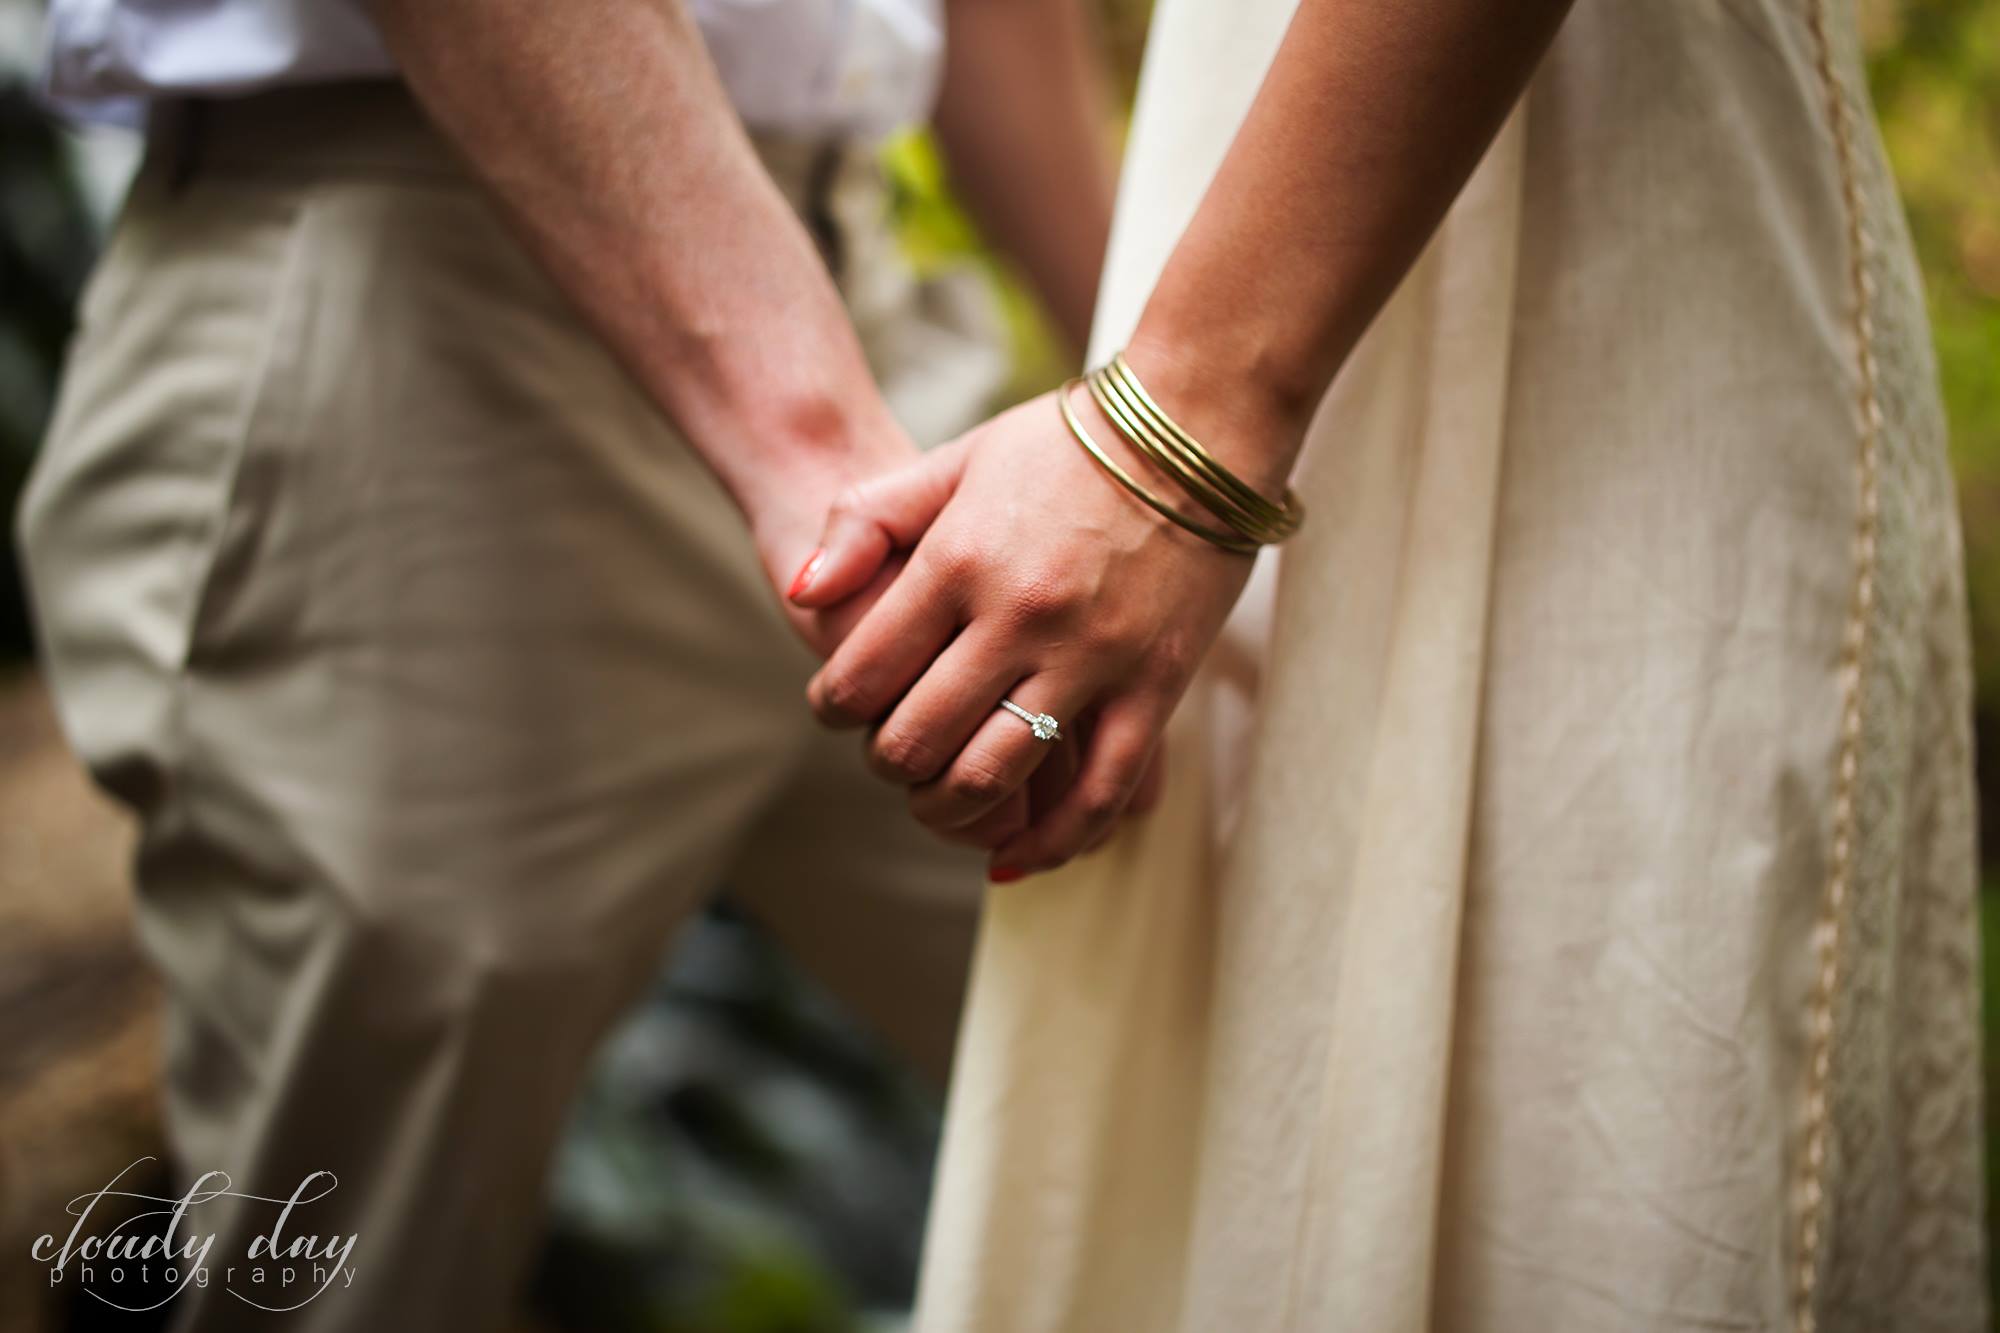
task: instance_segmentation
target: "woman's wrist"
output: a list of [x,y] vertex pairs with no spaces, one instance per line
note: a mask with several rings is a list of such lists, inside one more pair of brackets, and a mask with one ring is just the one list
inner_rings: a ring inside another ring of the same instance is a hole
[[1151,397],[1228,470],[1273,501],[1282,494],[1313,409],[1286,392],[1281,381],[1253,356],[1216,355],[1146,327],[1144,321],[1124,350],[1125,360]]

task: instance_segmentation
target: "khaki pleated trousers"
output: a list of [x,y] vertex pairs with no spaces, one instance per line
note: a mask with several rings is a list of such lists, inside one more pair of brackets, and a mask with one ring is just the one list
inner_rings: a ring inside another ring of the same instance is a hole
[[[1739,1330],[1970,1333],[1987,1326],[1969,669],[1959,531],[1920,283],[1871,117],[1852,11],[1835,0],[1580,0],[1510,123],[1322,405],[1295,480],[1313,517],[1262,572],[1175,723],[1163,806],[1068,871],[995,892],[980,940],[920,1291],[921,1333],[1586,1333]],[[1162,0],[1142,81],[1097,332],[1099,356],[1120,343],[1248,106],[1292,11],[1286,0]]]
[[[180,1179],[226,1170],[235,1191],[284,1198],[312,1172],[333,1172],[338,1188],[295,1216],[289,1234],[354,1235],[353,1274],[280,1322],[301,1332],[495,1328],[509,1309],[536,1231],[548,1154],[596,1038],[643,989],[676,925],[724,885],[825,982],[935,1075],[946,1067],[978,905],[979,864],[916,827],[895,791],[868,776],[853,738],[820,733],[802,702],[813,660],[782,620],[739,517],[716,483],[545,280],[401,90],[381,84],[213,103],[158,143],[88,292],[56,419],[20,521],[49,672],[67,732],[103,782],[139,813],[138,929],[168,983],[167,1116]],[[941,439],[979,418],[1005,362],[963,294],[913,282],[896,259],[867,155],[770,143],[766,164],[839,258],[842,286],[892,404],[919,438]],[[272,1207],[220,1199],[193,1210],[181,1231],[214,1232],[211,1284],[176,1297],[182,1329],[271,1327],[261,1310],[311,1293],[222,1280],[273,1217]]]

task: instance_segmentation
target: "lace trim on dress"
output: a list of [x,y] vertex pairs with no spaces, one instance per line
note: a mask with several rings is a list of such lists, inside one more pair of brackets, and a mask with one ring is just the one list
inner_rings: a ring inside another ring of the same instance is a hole
[[1808,1026],[1806,1118],[1796,1258],[1796,1333],[1817,1333],[1816,1295],[1826,1208],[1835,1000],[1841,978],[1843,935],[1855,856],[1857,795],[1863,722],[1864,681],[1874,601],[1879,504],[1878,463],[1882,421],[1874,338],[1873,292],[1867,269],[1869,247],[1854,142],[1854,118],[1834,67],[1825,0],[1809,0],[1807,19],[1830,132],[1835,146],[1846,235],[1859,421],[1857,469],[1858,491],[1852,592],[1842,638],[1839,670],[1841,712],[1834,771],[1829,861],[1814,939],[1818,968]]

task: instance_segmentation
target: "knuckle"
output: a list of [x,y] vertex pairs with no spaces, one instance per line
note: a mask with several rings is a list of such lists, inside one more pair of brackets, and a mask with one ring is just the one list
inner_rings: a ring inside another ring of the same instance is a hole
[[1020,831],[1021,821],[1010,819],[1005,821],[988,823],[984,821],[965,827],[942,827],[935,830],[948,841],[984,851],[994,851]]
[[970,578],[979,570],[981,563],[980,552],[974,544],[957,535],[936,533],[929,535],[919,548],[922,560],[940,578],[954,585]]
[[1164,636],[1147,646],[1147,656],[1154,678],[1163,682],[1183,681],[1192,675],[1198,661],[1198,655],[1189,643],[1176,636]]
[[871,746],[871,758],[878,773],[912,783],[923,781],[935,775],[941,761],[933,747],[919,735],[904,731],[886,729],[877,735]]
[[1080,787],[1077,794],[1078,809],[1086,828],[1092,832],[1114,820],[1124,805],[1129,787],[1121,782],[1099,781]]
[[987,828],[979,845],[988,850],[993,850],[1025,831],[1030,823],[1026,807],[1010,812],[1004,817],[993,821]]
[[870,715],[872,703],[870,692],[861,676],[848,672],[840,672],[826,676],[822,683],[819,705],[815,710],[822,720],[837,722],[864,719]]
[[862,483],[850,483],[841,489],[834,497],[828,508],[829,517],[858,517],[867,513],[869,506],[868,492]]
[[1068,618],[1074,607],[1074,600],[1060,578],[1032,574],[1023,578],[1011,593],[1007,606],[1007,617],[1012,624],[1023,627],[1044,627],[1059,623]]
[[960,805],[989,805],[1006,797],[1012,789],[1006,774],[988,760],[967,757],[954,767],[946,781],[946,791]]

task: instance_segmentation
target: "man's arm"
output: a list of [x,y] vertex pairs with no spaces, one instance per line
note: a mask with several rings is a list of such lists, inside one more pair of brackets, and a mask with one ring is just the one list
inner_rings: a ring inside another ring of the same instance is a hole
[[758,161],[681,0],[600,0],[588,5],[462,0],[370,0],[386,41],[417,97],[501,202],[539,260],[715,472],[747,516],[770,574],[780,588],[812,548],[828,503],[846,483],[909,459],[913,448],[882,402],[841,301],[808,236]]
[[1114,178],[1107,143],[1109,103],[1081,0],[947,0],[946,73],[934,121],[957,191],[996,248],[1022,268],[1074,352],[1080,353],[1087,339],[1111,216]]

